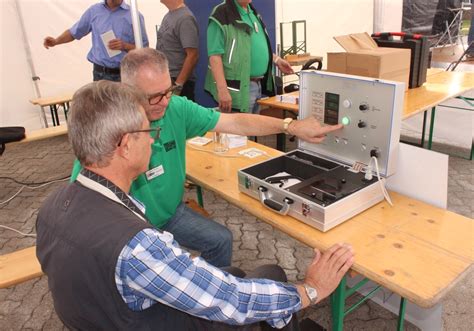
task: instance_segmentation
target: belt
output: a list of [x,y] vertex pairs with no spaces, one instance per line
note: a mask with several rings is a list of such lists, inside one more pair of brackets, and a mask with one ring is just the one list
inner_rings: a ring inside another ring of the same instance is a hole
[[93,64],[93,69],[94,71],[103,73],[107,74],[111,74],[120,75],[120,68],[109,68],[101,66],[97,64]]
[[250,81],[256,82],[260,82],[263,78],[263,76],[258,76],[260,77],[250,77]]

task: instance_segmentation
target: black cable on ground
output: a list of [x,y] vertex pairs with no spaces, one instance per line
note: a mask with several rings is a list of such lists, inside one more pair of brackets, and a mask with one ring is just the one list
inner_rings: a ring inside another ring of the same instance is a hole
[[31,186],[41,185],[46,184],[51,182],[64,180],[70,177],[71,176],[68,176],[56,179],[52,179],[42,182],[33,182],[27,183],[29,182],[23,182],[19,181],[14,178],[10,177],[0,176],[0,179],[5,179],[10,180],[20,185]]

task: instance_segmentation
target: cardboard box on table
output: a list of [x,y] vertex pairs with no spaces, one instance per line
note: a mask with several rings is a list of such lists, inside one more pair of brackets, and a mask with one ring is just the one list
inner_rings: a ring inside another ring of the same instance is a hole
[[409,81],[410,67],[410,49],[402,49],[378,47],[375,41],[366,33],[353,34],[335,37],[334,38],[347,52],[328,53],[328,65],[327,70],[331,72],[342,73],[383,79],[404,82],[407,90]]

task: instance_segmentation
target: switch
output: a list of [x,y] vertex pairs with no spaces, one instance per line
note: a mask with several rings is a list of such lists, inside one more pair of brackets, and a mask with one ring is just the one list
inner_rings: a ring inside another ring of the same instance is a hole
[[364,111],[368,110],[368,104],[364,103],[359,105],[359,110]]
[[366,123],[364,121],[360,120],[359,119],[358,126],[359,128],[363,128],[366,127]]
[[350,108],[351,106],[351,101],[349,99],[345,99],[343,102],[343,107],[346,108]]
[[350,123],[350,118],[348,116],[344,116],[341,120],[341,123],[345,126],[349,125]]

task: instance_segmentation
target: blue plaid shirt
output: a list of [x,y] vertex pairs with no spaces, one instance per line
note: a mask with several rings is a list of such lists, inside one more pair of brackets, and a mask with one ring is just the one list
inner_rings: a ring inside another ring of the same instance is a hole
[[134,311],[141,311],[158,302],[183,311],[195,316],[215,321],[220,321],[229,324],[248,324],[264,320],[274,327],[281,328],[289,322],[293,313],[301,309],[301,301],[295,286],[288,284],[262,279],[244,279],[235,277],[209,264],[200,258],[190,258],[189,253],[181,249],[169,232],[160,232],[154,229],[146,229],[136,234],[122,251],[117,262],[115,278],[118,290],[130,309]]

